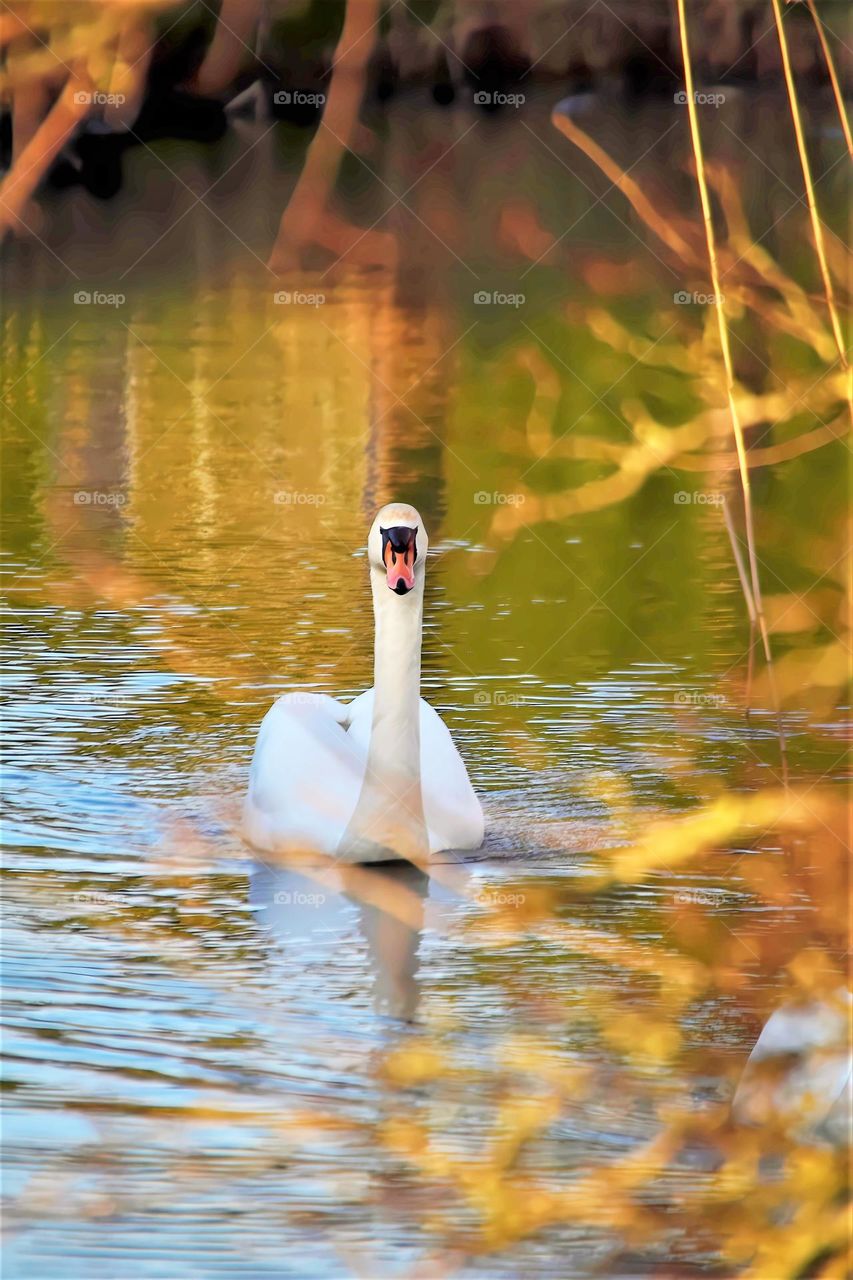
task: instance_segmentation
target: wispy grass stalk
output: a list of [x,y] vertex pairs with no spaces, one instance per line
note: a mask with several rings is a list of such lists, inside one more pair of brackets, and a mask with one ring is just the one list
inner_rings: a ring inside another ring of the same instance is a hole
[[843,96],[832,56],[823,26],[820,20],[813,0],[806,0],[807,6],[812,17],[819,39],[826,64],[837,106],[841,125],[849,155],[853,158],[853,138],[846,112]]
[[[789,53],[787,38],[784,28],[779,0],[771,0],[781,52],[784,73],[806,192],[816,251],[819,262],[832,329],[842,367],[846,369],[848,365],[847,354],[838,314],[833,285],[828,265],[821,221],[818,213],[810,164],[808,157]],[[683,0],[678,0],[680,13],[683,8]]]
[[[755,639],[757,627],[757,614],[747,574],[727,498],[723,496],[722,509],[726,528],[743,595],[746,603],[750,624],[750,630],[745,698],[745,708],[747,721],[750,717],[754,666]],[[780,742],[785,741],[782,736]]]
[[[709,190],[699,127],[685,11],[685,0],[677,0],[677,7],[689,121],[708,253],[714,303],[725,375],[726,392],[736,446],[744,507],[753,609],[758,624],[776,710],[779,715],[779,703],[772,663],[772,655],[762,598],[756,550],[749,469],[745,441],[736,401],[734,373],[728,324],[725,313]],[[784,770],[785,766],[784,737],[779,716],[780,740]]]

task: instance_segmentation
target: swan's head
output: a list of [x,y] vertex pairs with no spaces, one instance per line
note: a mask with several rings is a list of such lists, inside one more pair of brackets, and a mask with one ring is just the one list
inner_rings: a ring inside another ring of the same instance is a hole
[[415,508],[405,503],[392,503],[382,508],[374,520],[368,536],[368,556],[371,568],[371,576],[375,584],[384,582],[391,591],[398,595],[405,595],[416,589],[422,593],[428,540],[422,520]]

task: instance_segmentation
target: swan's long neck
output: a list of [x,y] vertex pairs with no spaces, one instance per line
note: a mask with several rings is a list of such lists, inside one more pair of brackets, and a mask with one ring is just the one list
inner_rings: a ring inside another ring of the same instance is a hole
[[369,767],[386,775],[420,779],[420,753],[419,710],[423,601],[421,592],[416,590],[407,598],[395,597],[382,582],[373,587],[375,630],[374,666],[374,707],[369,753]]
[[372,579],[375,627],[373,720],[364,781],[358,801],[338,850],[352,860],[376,856],[377,849],[386,851],[387,858],[402,857],[421,862],[430,852],[421,793],[420,732],[420,676],[423,604],[421,583],[406,597],[397,597],[389,591],[382,574]]

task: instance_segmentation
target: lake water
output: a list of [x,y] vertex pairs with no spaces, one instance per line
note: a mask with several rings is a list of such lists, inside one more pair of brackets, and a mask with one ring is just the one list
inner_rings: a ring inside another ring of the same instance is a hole
[[[402,193],[388,220],[402,248],[393,274],[322,266],[276,281],[262,265],[305,138],[248,124],[208,151],[173,142],[127,156],[125,191],[110,205],[54,196],[35,243],[5,247],[4,366],[8,614],[5,929],[7,1277],[55,1277],[552,1277],[636,1274],[667,1259],[684,1274],[718,1274],[714,1238],[678,1230],[678,1209],[713,1185],[714,1161],[676,1158],[636,1194],[659,1226],[635,1238],[614,1228],[603,1192],[528,1234],[512,1216],[639,1151],[659,1130],[659,1108],[724,1104],[768,1011],[784,997],[786,962],[814,942],[813,905],[802,892],[768,905],[744,873],[752,849],[783,862],[787,850],[772,831],[731,843],[715,857],[593,894],[575,890],[598,854],[721,794],[782,785],[780,738],[768,706],[745,719],[749,626],[719,501],[734,477],[662,465],[622,498],[564,511],[547,497],[607,476],[609,464],[565,448],[573,433],[627,446],[626,409],[640,402],[673,427],[702,407],[695,374],[680,357],[714,316],[699,304],[673,308],[673,294],[709,288],[680,272],[602,175],[548,124],[548,100],[532,97],[525,110],[493,119],[403,102],[378,123],[368,169],[346,165],[342,202],[366,226]],[[362,541],[376,508],[395,496],[416,503],[430,531],[423,692],[448,722],[487,810],[487,845],[465,862],[445,858],[429,877],[396,868],[325,876],[254,862],[235,831],[255,732],[272,699],[292,687],[352,696],[371,683],[372,626]],[[753,473],[764,592],[784,603],[806,598],[811,615],[773,635],[777,653],[806,649],[839,630],[845,443]],[[712,151],[734,174],[757,236],[789,273],[813,287],[800,184],[782,99],[737,93],[703,118]],[[687,218],[696,215],[684,117],[674,105],[589,99],[582,127]],[[829,784],[841,774],[845,710],[826,693],[786,707],[787,766],[794,782]],[[846,186],[831,111],[816,106],[807,118],[827,224],[842,232]],[[735,353],[744,386],[808,388],[822,373],[791,350],[787,367],[759,331]],[[502,1166],[489,1145],[526,1105],[533,1138]],[[698,957],[722,957],[720,974],[677,998]],[[497,1168],[480,1204],[458,1171]],[[632,337],[621,349],[601,339],[607,315]],[[802,426],[830,416],[805,397]],[[124,300],[74,302],[81,290]],[[417,1134],[434,1139],[427,1168]]]

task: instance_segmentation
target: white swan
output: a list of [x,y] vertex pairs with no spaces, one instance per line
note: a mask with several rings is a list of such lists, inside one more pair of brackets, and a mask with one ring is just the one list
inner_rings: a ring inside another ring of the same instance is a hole
[[319,853],[348,862],[376,862],[401,857],[417,862],[441,850],[478,848],[483,840],[484,818],[464,764],[442,719],[420,696],[420,669],[427,535],[416,509],[396,502],[381,509],[371,527],[367,545],[375,624],[374,687],[347,705],[321,694],[291,693],[279,698],[262,721],[255,748],[243,818],[243,836],[257,851],[280,854]]
[[749,1057],[733,1099],[732,1112],[737,1122],[745,1124],[780,1123],[800,1135],[841,1143],[849,1141],[853,1102],[853,1052],[852,1043],[853,993],[843,987],[822,998],[784,1004],[769,1017]]

